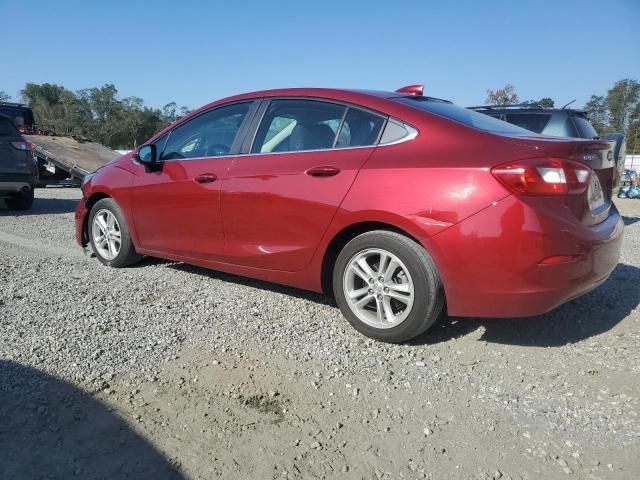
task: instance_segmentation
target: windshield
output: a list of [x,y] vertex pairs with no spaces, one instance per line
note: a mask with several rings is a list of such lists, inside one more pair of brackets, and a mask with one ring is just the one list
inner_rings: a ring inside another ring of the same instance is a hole
[[530,136],[535,134],[530,131],[484,114],[463,108],[453,104],[427,98],[428,97],[399,97],[392,100],[438,115],[468,126],[492,133]]

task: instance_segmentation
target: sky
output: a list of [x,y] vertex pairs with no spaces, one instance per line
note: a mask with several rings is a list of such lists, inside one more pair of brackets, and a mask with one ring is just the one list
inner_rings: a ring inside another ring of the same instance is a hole
[[394,90],[409,84],[425,84],[425,95],[450,99],[463,106],[483,104],[488,90],[513,84],[521,100],[551,97],[560,106],[576,98],[579,107],[593,94],[604,95],[617,79],[640,79],[640,0],[470,1],[457,0],[392,2],[333,0],[314,1],[242,0],[210,1],[78,1],[0,0],[0,13],[3,40],[0,44],[0,89],[17,99],[26,82],[58,84],[73,90],[115,83],[121,97],[139,96],[151,107],[160,107],[172,101],[193,109],[219,98],[250,91],[286,87],[327,87]]

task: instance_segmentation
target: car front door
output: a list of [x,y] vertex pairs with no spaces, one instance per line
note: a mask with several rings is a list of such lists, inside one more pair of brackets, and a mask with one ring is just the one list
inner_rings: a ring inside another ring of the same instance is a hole
[[150,167],[143,164],[137,167],[131,198],[131,209],[139,244],[144,250],[198,259],[215,260],[219,258],[224,246],[224,238],[220,216],[220,186],[237,150],[246,125],[255,108],[255,102],[242,102],[214,108],[199,115],[180,125],[156,142],[157,162]]
[[372,153],[385,120],[382,116],[360,109],[326,101],[303,99],[276,99],[269,102],[259,124],[249,153],[235,158],[222,187],[221,209],[226,240],[225,255],[230,263],[275,270],[299,271],[308,264],[342,200],[352,184],[360,168]]

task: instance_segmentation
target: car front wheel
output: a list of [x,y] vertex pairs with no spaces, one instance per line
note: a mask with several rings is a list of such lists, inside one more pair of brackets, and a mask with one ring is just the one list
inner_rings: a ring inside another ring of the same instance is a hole
[[109,197],[96,202],[91,211],[88,226],[89,237],[93,252],[101,263],[116,268],[129,266],[139,261],[142,255],[137,254],[129,233],[123,214],[114,200]]
[[398,233],[386,231],[372,231],[360,235],[349,242],[340,253],[336,261],[333,274],[334,293],[337,303],[347,320],[359,331],[365,335],[381,341],[396,343],[409,340],[425,331],[436,322],[443,310],[444,292],[441,280],[433,261],[423,247],[409,238]]

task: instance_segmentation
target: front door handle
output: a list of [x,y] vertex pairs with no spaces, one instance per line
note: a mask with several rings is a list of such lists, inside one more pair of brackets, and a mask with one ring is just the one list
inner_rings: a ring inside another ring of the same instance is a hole
[[201,184],[211,183],[217,180],[217,176],[214,174],[206,173],[208,174],[202,174],[195,177],[194,181]]
[[337,175],[340,171],[339,167],[331,166],[316,166],[318,167],[313,167],[305,171],[306,174],[311,176],[318,177],[329,177]]

